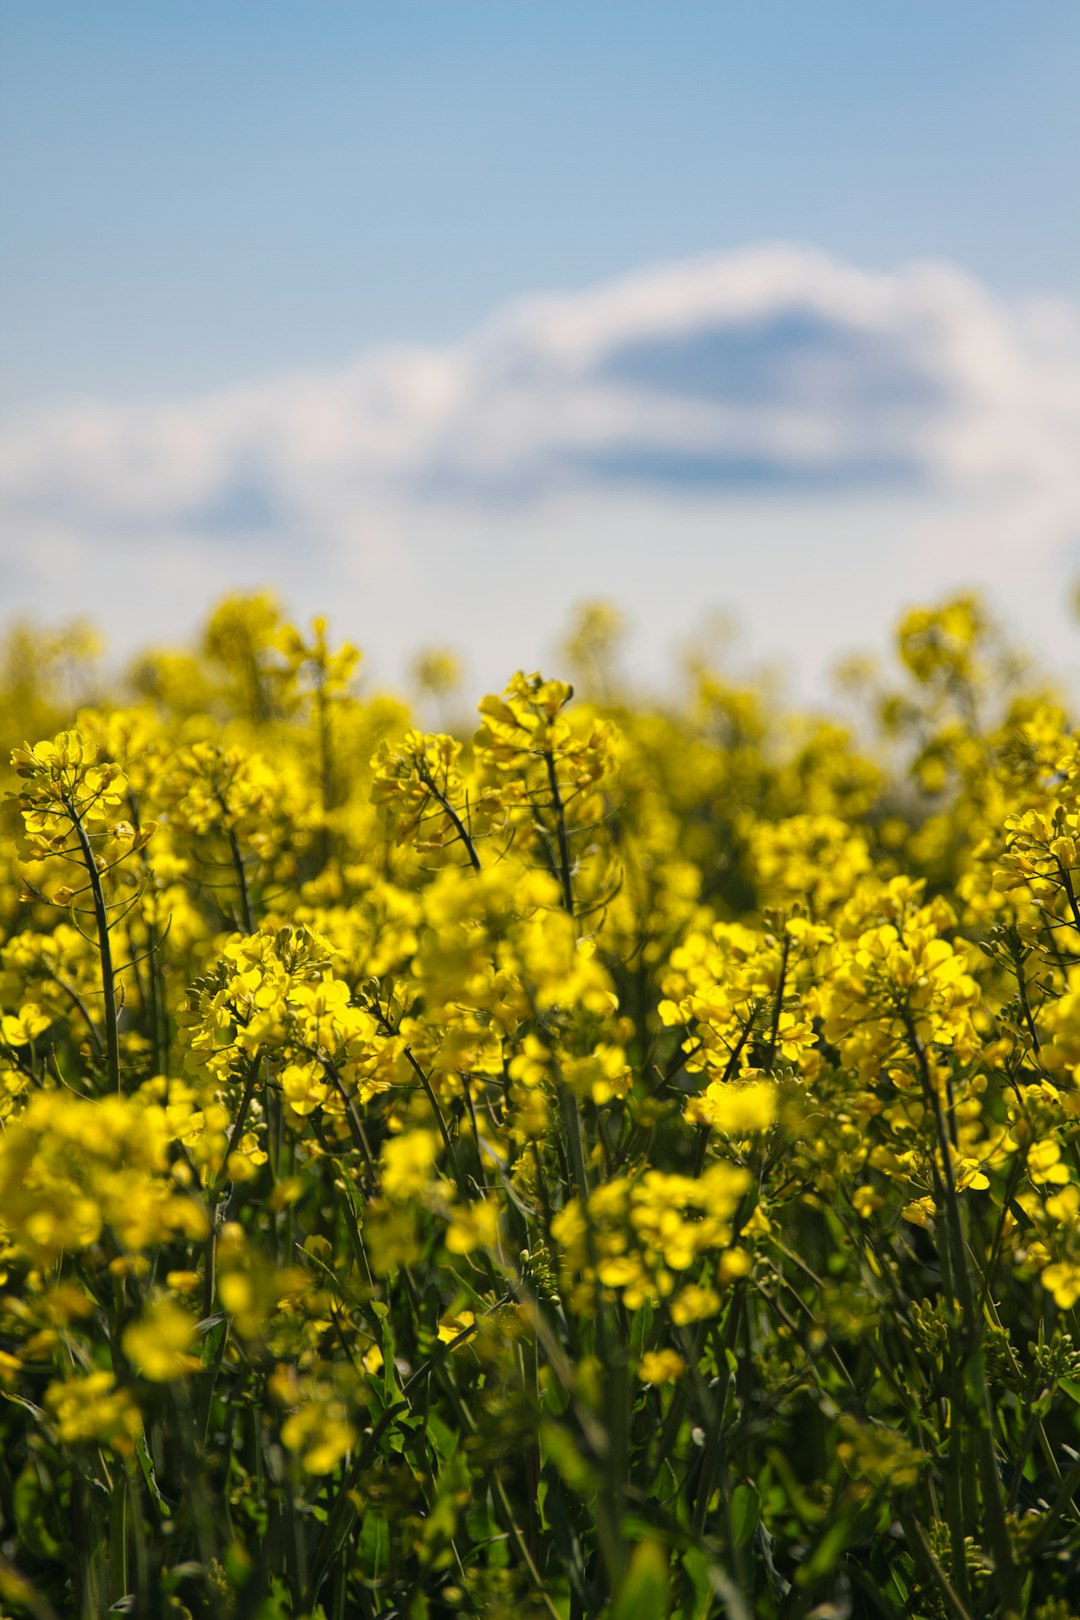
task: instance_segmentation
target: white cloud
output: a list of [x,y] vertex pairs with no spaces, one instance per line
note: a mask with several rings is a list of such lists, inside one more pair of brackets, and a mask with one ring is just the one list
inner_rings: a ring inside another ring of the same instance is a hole
[[[86,402],[30,416],[0,429],[0,500],[8,606],[48,613],[85,605],[126,643],[174,629],[226,584],[270,581],[298,602],[363,614],[386,649],[461,626],[463,634],[495,648],[503,622],[521,603],[556,618],[559,604],[606,585],[638,615],[671,622],[653,549],[696,569],[694,601],[735,599],[752,623],[765,622],[778,565],[807,590],[837,591],[839,567],[851,574],[855,515],[892,536],[876,577],[918,596],[956,576],[1007,586],[1019,560],[1059,570],[1080,509],[1080,315],[1067,303],[1008,306],[954,268],[926,263],[872,274],[809,250],[777,246],[659,266],[580,293],[535,298],[508,308],[456,347],[387,350],[334,369],[148,408]],[[716,569],[700,538],[711,529],[724,537]],[[821,530],[832,523],[845,531],[831,544]],[[568,554],[558,537],[579,536]]]

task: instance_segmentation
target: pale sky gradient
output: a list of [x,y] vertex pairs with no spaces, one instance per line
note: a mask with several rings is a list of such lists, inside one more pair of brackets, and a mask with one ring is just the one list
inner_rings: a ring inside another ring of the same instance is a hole
[[326,607],[390,675],[417,640],[458,640],[482,683],[543,656],[570,601],[607,589],[636,621],[642,667],[655,670],[710,606],[737,608],[752,647],[812,681],[835,652],[879,639],[898,604],[961,582],[983,583],[1059,664],[1077,662],[1061,600],[1080,559],[1075,445],[1080,434],[1080,9],[1070,0],[869,6],[862,0],[657,5],[627,0],[513,5],[215,0],[213,6],[8,0],[0,8],[0,571],[7,612],[94,612],[118,644],[183,631],[220,587],[277,583],[301,612]]

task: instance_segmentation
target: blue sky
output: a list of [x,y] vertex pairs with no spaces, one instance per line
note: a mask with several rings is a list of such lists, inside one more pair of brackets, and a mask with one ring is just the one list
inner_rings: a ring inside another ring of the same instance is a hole
[[275,585],[300,614],[328,607],[391,676],[418,642],[457,640],[485,685],[548,652],[573,600],[615,593],[638,629],[641,668],[657,673],[712,606],[736,610],[753,651],[813,683],[836,653],[882,638],[898,607],[959,584],[983,587],[1057,663],[1078,663],[1064,593],[1080,562],[1080,9],[1073,0],[910,0],[901,6],[847,0],[519,3],[214,0],[213,5],[6,0],[0,6],[0,564],[6,609],[40,616],[89,611],[122,649],[145,637],[184,634],[223,587]]
[[137,3],[6,0],[0,10],[0,301],[4,310],[0,402],[6,410],[76,392],[135,399],[192,391],[291,366],[324,363],[383,340],[448,340],[466,331],[505,298],[537,288],[573,288],[644,263],[763,240],[804,240],[873,268],[924,255],[953,259],[995,289],[1080,295],[1080,215],[1075,207],[1080,149],[1080,9],[1072,1],[918,0],[892,5],[834,0],[641,4],[634,0],[505,4],[269,0]]

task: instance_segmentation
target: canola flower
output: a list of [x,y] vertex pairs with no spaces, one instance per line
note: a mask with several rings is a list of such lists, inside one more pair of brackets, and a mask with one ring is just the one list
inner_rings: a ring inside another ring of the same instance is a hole
[[549,1620],[793,1620],[797,1616],[1076,1620],[1080,1601],[1080,745],[1062,695],[1024,670],[973,598],[913,611],[898,626],[895,669],[866,678],[859,732],[830,717],[792,715],[699,660],[681,702],[634,698],[619,673],[620,620],[601,604],[582,611],[564,650],[583,687],[521,671],[481,701],[473,728],[448,718],[461,667],[445,648],[417,660],[417,708],[359,685],[357,649],[287,623],[266,594],[222,602],[192,651],[149,653],[106,694],[89,632],[13,633],[0,684],[8,774],[0,831],[0,1607],[5,1615],[253,1617],[547,1616]]

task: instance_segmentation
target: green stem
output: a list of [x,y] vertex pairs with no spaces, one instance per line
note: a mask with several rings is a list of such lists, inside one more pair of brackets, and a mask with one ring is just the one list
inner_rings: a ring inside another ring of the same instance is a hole
[[460,816],[451,804],[445,793],[439,789],[429,772],[423,772],[422,778],[439,805],[450,821],[465,849],[470,863],[476,872],[481,871],[481,864],[473,841]]
[[119,1043],[114,971],[107,906],[95,857],[85,827],[72,799],[66,797],[63,801],[78,840],[91,891],[97,933],[104,1004],[104,1024],[107,1074],[110,1087],[117,1092],[121,1091]]
[[232,860],[237,877],[242,920],[245,933],[250,934],[255,933],[255,927],[243,860],[234,828],[230,825],[226,830]]
[[790,950],[790,938],[785,927],[774,1010],[770,1033],[767,1060],[765,1064],[766,1071],[771,1073],[774,1064],[779,1037],[780,1023],[785,992],[787,967]]
[[332,843],[328,819],[332,800],[330,734],[330,711],[325,689],[325,669],[321,669],[316,691],[316,717],[319,757],[319,780],[321,803],[321,824],[319,838],[321,867],[326,868],[332,853]]
[[972,1620],[971,1611],[958,1595],[939,1563],[921,1525],[910,1514],[900,1515],[900,1522],[916,1564],[919,1568],[925,1583],[936,1587],[946,1612],[951,1620]]
[[952,1149],[938,1089],[931,1074],[928,1059],[909,1012],[905,1009],[901,1015],[918,1068],[924,1095],[933,1113],[942,1169],[939,1180],[945,1203],[955,1292],[961,1315],[959,1342],[960,1364],[964,1372],[962,1400],[971,1399],[978,1409],[974,1412],[974,1441],[987,1530],[1006,1616],[1020,1616],[1023,1606],[1023,1585],[1016,1563],[1009,1534],[996,1459],[992,1412],[982,1353],[982,1321],[975,1298],[952,1159]]
[[556,820],[556,832],[559,854],[559,875],[564,907],[572,918],[575,912],[571,873],[569,842],[565,818],[565,810],[558,782],[554,755],[549,749],[544,755],[551,795],[551,800]]

